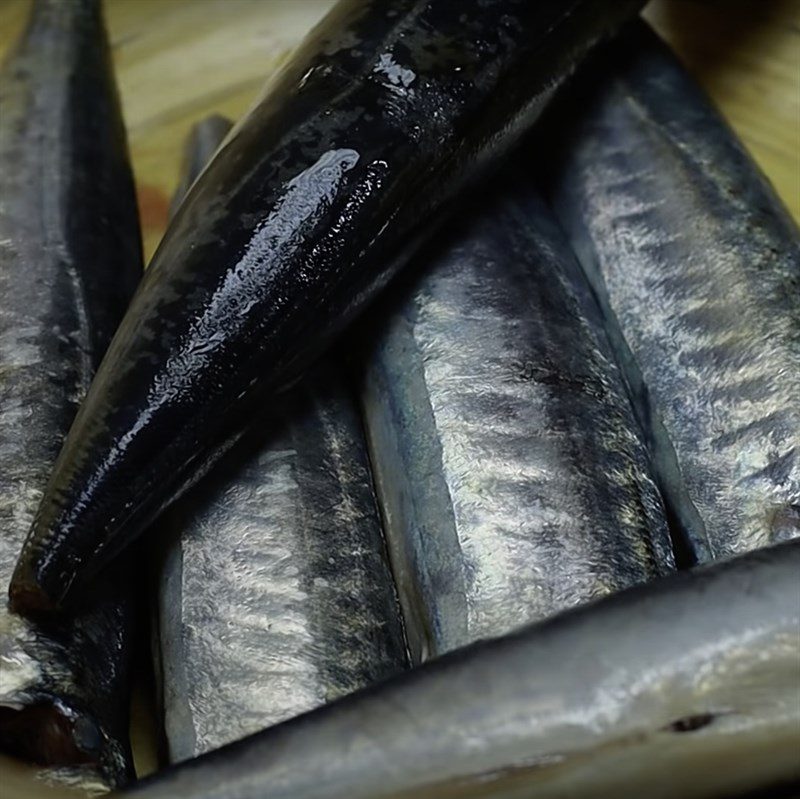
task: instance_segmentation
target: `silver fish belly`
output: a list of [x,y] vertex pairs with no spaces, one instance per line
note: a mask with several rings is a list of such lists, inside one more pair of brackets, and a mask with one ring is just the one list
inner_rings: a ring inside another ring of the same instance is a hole
[[[312,385],[293,394],[291,411],[251,432],[168,517],[177,537],[169,545],[162,570],[158,616],[165,724],[171,761],[189,758],[306,711],[405,669],[407,658],[398,604],[387,560],[362,428],[353,397],[331,368]],[[211,154],[214,135],[221,137],[225,127],[206,121],[192,133],[185,168],[191,174]]]
[[648,430],[664,498],[683,534],[688,563],[758,548],[800,534],[800,238],[798,230],[736,138],[668,50],[642,23],[633,27],[589,67],[562,108],[570,116],[556,131],[565,148],[551,176],[553,201],[616,334],[616,345],[627,365],[641,418]]
[[128,741],[128,660],[132,635],[132,609],[125,574],[116,573],[114,587],[100,586],[92,597],[93,609],[41,627],[8,611],[5,591],[54,462],[88,384],[141,273],[141,256],[135,199],[124,134],[99,5],[91,0],[37,1],[23,39],[0,73],[0,579],[5,593],[0,609],[0,749],[37,764],[41,778],[100,792],[132,775]]
[[[276,425],[276,433],[253,433],[244,454],[241,446],[194,491],[172,517],[181,537],[169,553],[163,576],[160,610],[166,725],[172,759],[180,760],[208,750],[308,710],[403,670],[406,655],[396,598],[386,558],[359,419],[348,396],[340,386],[329,392],[319,387],[300,400],[290,416]],[[335,375],[328,373],[326,383],[335,384]]]
[[362,692],[146,780],[124,794],[149,799],[440,799],[548,799],[614,797],[710,799],[744,795],[773,796],[771,789],[800,778],[800,701],[797,677],[800,666],[800,541],[794,541],[639,586],[571,611],[511,635],[456,652],[414,670],[374,690]]
[[580,271],[549,213],[528,188],[517,185],[492,196],[482,207],[465,213],[417,262],[423,273],[405,286],[405,296],[390,309],[367,356],[362,394],[370,450],[412,656],[418,662],[480,639],[494,636],[673,569],[672,552],[662,507],[625,390],[594,311],[588,305]]

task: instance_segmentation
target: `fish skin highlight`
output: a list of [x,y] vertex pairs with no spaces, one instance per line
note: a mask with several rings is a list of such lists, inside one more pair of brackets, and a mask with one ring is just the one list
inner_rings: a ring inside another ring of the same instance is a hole
[[656,799],[714,799],[800,779],[800,698],[797,688],[800,653],[800,541],[793,541],[644,584],[564,613],[516,633],[445,655],[404,675],[145,780],[120,795],[154,799],[178,796],[188,799],[383,799],[491,797],[553,799],[646,796]]
[[391,556],[413,657],[417,663],[485,637],[494,637],[557,612],[671,571],[675,567],[665,515],[622,376],[611,357],[598,309],[565,238],[529,180],[506,177],[491,191],[487,188],[409,267],[400,301],[379,309],[369,336],[377,341],[366,353],[362,391],[366,427]]
[[300,377],[397,271],[419,238],[429,234],[434,212],[490,166],[536,118],[557,85],[589,48],[642,7],[639,1],[582,0],[530,3],[525,0],[468,0],[456,12],[450,0],[350,0],[334,7],[272,83],[266,96],[234,130],[179,208],[119,329],[69,435],[15,572],[11,596],[20,613],[56,612],[82,593],[90,581],[197,477],[254,416]]
[[[375,497],[363,430],[354,397],[332,369],[312,385],[303,384],[292,393],[291,407],[281,418],[259,424],[164,518],[175,534],[168,546],[160,577],[159,619],[165,723],[171,762],[193,757],[391,676],[407,668],[406,644]],[[189,144],[187,186],[223,133],[222,126],[210,118],[194,129]]]
[[[142,272],[137,210],[124,130],[99,3],[91,0],[36,0],[25,34],[0,71],[0,465],[0,578],[7,585],[56,457],[83,395]],[[39,625],[12,613],[4,600],[0,609],[0,749],[37,764],[41,779],[97,791],[122,783],[133,774],[128,741],[129,663],[134,618],[130,584],[125,574],[116,574],[113,585],[98,584],[92,594],[92,610],[80,609],[75,617]]]
[[548,178],[552,200],[610,321],[654,455],[662,492],[685,542],[682,559],[686,565],[756,548],[800,534],[800,233],[765,179],[721,117],[662,42],[640,22],[602,52],[576,79],[554,116],[553,131],[563,147]]

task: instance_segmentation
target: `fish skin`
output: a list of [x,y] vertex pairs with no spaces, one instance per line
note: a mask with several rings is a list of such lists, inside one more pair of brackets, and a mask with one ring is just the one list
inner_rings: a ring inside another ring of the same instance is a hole
[[611,358],[601,319],[579,267],[553,217],[529,181],[505,178],[492,193],[487,190],[414,261],[400,301],[380,310],[369,337],[376,339],[366,355],[362,393],[370,452],[413,658],[417,663],[485,637],[491,637],[672,570],[674,566],[665,515],[622,376]]
[[155,799],[177,796],[187,799],[345,799],[432,797],[525,797],[575,799],[600,796],[713,799],[799,778],[800,712],[797,682],[800,657],[800,542],[793,541],[631,588],[507,636],[453,652],[375,688],[367,690],[145,780],[120,795]]
[[[137,212],[125,136],[99,4],[90,0],[37,0],[21,42],[0,71],[0,465],[0,581],[8,583],[51,469],[83,395],[143,270]],[[98,585],[92,597],[93,610],[81,610],[76,617],[41,626],[11,613],[5,600],[0,608],[0,749],[40,764],[42,778],[96,790],[123,782],[132,772],[128,740],[128,663],[134,618],[128,579],[119,574],[113,587]]]
[[640,22],[609,47],[577,79],[555,116],[554,129],[563,148],[548,179],[553,202],[616,333],[616,345],[627,365],[640,414],[648,431],[663,493],[685,541],[683,559],[689,564],[761,547],[800,534],[800,233],[767,182],[718,113],[655,34]]
[[[159,618],[165,722],[171,762],[190,758],[398,673],[407,667],[406,646],[372,483],[364,436],[354,397],[333,370],[311,385],[304,384],[292,394],[291,408],[277,421],[258,423],[221,463],[165,516],[175,533],[166,552],[160,579]],[[225,131],[213,118],[194,130],[189,143],[187,186]]]
[[64,606],[194,480],[254,416],[300,376],[389,280],[418,239],[429,232],[434,212],[496,159],[532,122],[557,85],[588,48],[640,8],[641,1],[582,0],[530,3],[525,0],[469,0],[455,8],[449,0],[342,1],[319,25],[271,85],[267,95],[237,127],[187,196],[157,251],[66,442],[15,573],[11,598],[21,612],[53,612]]
[[202,119],[192,127],[185,143],[178,187],[175,191],[170,208],[170,217],[174,217],[180,204],[183,200],[194,182],[201,173],[234,125],[230,120],[220,114],[213,114]]
[[238,446],[166,516],[181,534],[166,559],[160,602],[162,661],[164,665],[165,723],[172,761],[190,758],[396,674],[406,668],[407,658],[399,610],[383,541],[363,435],[351,395],[329,373],[324,389],[318,384],[296,399],[292,413],[278,424],[248,434],[248,447]]

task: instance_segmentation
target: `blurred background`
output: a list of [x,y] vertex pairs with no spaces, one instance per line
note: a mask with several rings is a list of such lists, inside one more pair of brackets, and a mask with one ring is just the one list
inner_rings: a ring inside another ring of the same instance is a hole
[[[113,47],[136,178],[146,255],[149,260],[165,228],[171,195],[176,187],[184,139],[192,124],[214,111],[236,119],[257,99],[266,78],[277,69],[305,33],[331,6],[334,0],[105,0],[107,22]],[[671,45],[725,115],[764,170],[795,218],[800,220],[800,0],[652,0],[645,15]],[[150,679],[151,665],[143,653],[139,668],[141,679],[134,702],[133,731],[137,768],[142,775],[157,767],[156,738]],[[30,0],[0,0],[0,59],[17,38],[27,17]],[[32,796],[26,775],[0,759],[0,786],[3,797]]]

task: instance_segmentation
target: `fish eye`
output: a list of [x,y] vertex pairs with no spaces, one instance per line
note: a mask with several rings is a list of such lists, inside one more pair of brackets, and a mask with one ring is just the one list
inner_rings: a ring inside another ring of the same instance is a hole
[[91,754],[98,753],[101,749],[103,742],[103,737],[97,725],[87,718],[81,717],[76,720],[72,728],[72,736],[75,744],[81,751]]

